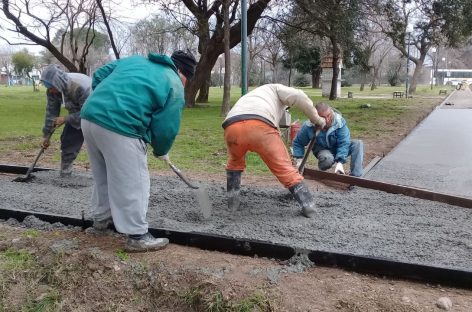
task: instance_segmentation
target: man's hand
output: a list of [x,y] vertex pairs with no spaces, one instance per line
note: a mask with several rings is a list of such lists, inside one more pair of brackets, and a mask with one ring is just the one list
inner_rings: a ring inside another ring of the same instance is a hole
[[345,174],[344,170],[343,165],[342,163],[336,162],[335,165],[335,173],[343,174],[343,175]]
[[47,149],[49,147],[50,143],[49,138],[44,138],[41,144],[41,147],[45,149]]
[[61,117],[63,116],[59,117],[56,117],[54,120],[54,126],[58,127],[64,124],[65,122],[65,117]]
[[325,118],[321,117],[319,117],[319,119],[315,121],[311,120],[310,120],[312,124],[317,126],[321,129],[324,129],[325,128],[327,123],[326,122]]
[[170,161],[168,154],[164,154],[166,155],[158,156],[158,160],[159,159],[167,163]]

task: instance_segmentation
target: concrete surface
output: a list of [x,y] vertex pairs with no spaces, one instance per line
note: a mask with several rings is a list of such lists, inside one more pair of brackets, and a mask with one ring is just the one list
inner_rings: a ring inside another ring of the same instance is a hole
[[[313,190],[319,211],[315,218],[307,219],[301,215],[301,209],[287,190],[281,187],[262,188],[245,184],[243,179],[241,208],[233,213],[227,209],[224,183],[201,182],[208,189],[213,208],[211,218],[205,219],[199,208],[194,192],[177,178],[156,176],[151,179],[151,195],[148,216],[151,226],[181,231],[195,231],[281,243],[297,247],[381,257],[402,261],[462,269],[472,270],[472,210],[429,201],[357,188],[347,192],[323,191]],[[84,174],[74,174],[71,179],[61,179],[56,172],[40,172],[32,183],[11,182],[13,176],[0,175],[0,208],[19,209],[70,215],[79,218],[83,209],[89,218],[89,210],[92,181],[91,176]]]
[[[468,89],[464,91],[456,91],[448,97],[440,107],[435,110],[422,122],[396,147],[364,177],[380,181],[417,187],[448,194],[467,197],[472,197],[472,109],[472,91]],[[450,103],[455,105],[444,105]]]

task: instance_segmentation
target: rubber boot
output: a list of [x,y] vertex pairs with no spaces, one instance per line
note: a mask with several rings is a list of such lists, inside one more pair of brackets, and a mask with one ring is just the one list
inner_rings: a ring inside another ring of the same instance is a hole
[[61,162],[61,166],[60,175],[62,177],[70,177],[72,173],[73,169],[73,164],[72,162],[68,163]]
[[302,182],[299,183],[289,188],[290,191],[293,195],[297,201],[302,207],[302,213],[305,217],[310,218],[314,217],[317,211],[315,205],[313,197],[307,186]]
[[227,170],[227,191],[228,207],[231,211],[235,211],[239,208],[240,204],[240,195],[241,173],[243,172],[239,171]]

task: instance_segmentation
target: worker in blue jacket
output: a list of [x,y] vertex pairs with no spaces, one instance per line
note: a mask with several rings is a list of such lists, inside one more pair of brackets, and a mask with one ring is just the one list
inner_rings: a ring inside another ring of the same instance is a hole
[[129,251],[138,251],[155,250],[165,247],[168,243],[167,238],[154,238],[148,231],[148,224],[146,220],[150,190],[150,180],[147,165],[147,143],[152,146],[154,156],[165,160],[179,130],[182,111],[185,105],[184,86],[194,75],[196,60],[192,54],[177,50],[171,57],[150,53],[148,57],[134,56],[117,60],[98,69],[93,76],[92,87],[93,91],[81,110],[82,128],[92,169],[94,184],[92,199],[92,213],[95,229],[104,230],[112,222],[117,231],[129,235],[125,249]]
[[[312,151],[314,155],[318,160],[318,165],[319,169],[325,171],[335,166],[335,173],[345,174],[343,163],[346,163],[348,156],[351,156],[350,175],[360,177],[363,173],[363,144],[362,140],[351,140],[349,129],[345,120],[340,113],[336,112],[328,105],[322,102],[317,104],[315,107],[318,112],[319,116],[326,119],[326,127],[320,130],[317,136]],[[306,121],[302,126],[292,144],[293,152],[293,156],[296,161],[297,168],[300,166],[305,152],[305,148],[315,135],[315,129],[311,122]]]

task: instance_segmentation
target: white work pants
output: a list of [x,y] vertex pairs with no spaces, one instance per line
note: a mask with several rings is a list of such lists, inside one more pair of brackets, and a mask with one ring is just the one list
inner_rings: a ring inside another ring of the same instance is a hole
[[94,180],[94,187],[92,197],[92,216],[95,221],[103,221],[112,217],[116,230],[125,234],[143,234],[147,232],[148,226],[146,219],[150,190],[150,182],[147,164],[147,146],[142,140],[128,137],[115,133],[86,120],[82,119],[81,125],[85,140]]

